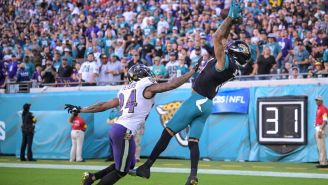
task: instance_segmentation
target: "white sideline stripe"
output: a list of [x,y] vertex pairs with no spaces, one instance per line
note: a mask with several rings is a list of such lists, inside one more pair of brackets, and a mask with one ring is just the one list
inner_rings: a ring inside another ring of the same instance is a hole
[[[260,176],[281,177],[304,178],[305,178],[328,179],[328,174],[308,173],[286,172],[268,172],[252,171],[230,170],[224,170],[204,169],[200,169],[199,168],[198,173],[202,174],[206,174],[229,175],[233,175],[256,176]],[[19,168],[27,168],[50,169],[67,169],[90,170],[100,170],[108,166],[83,165],[68,165],[46,164],[30,164],[8,163],[0,163],[0,167]],[[191,169],[183,168],[166,168],[152,167],[151,170],[152,172],[169,173],[189,173]]]

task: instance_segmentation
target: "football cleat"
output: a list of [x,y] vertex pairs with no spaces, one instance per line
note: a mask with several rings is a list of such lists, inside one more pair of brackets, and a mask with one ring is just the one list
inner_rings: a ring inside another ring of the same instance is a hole
[[150,178],[150,168],[146,167],[145,165],[142,165],[140,166],[136,169],[130,170],[129,173],[131,176],[137,176],[142,177],[148,179]]
[[198,185],[198,178],[195,176],[189,176],[185,185]]
[[82,179],[82,185],[92,185],[93,181],[94,182],[92,178],[93,174],[89,172],[84,172]]

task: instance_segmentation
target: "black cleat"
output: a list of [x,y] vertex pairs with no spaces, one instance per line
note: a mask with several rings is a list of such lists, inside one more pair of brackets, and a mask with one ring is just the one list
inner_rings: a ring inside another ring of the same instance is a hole
[[80,184],[85,185],[92,185],[93,181],[94,182],[92,178],[93,174],[89,172],[84,172],[83,176],[82,177],[82,183]]
[[148,179],[150,178],[150,168],[149,168],[144,165],[139,166],[137,169],[130,170],[129,173],[129,174],[133,176],[137,176],[142,177]]
[[104,161],[107,162],[114,161],[113,157],[109,157]]
[[185,185],[198,185],[198,178],[195,176],[189,176]]
[[322,165],[318,164],[320,165],[316,165],[316,168],[328,168],[328,165]]

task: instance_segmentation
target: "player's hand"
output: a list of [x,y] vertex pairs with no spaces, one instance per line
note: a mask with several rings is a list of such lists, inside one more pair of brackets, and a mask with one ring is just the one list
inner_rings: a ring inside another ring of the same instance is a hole
[[73,113],[80,113],[81,107],[79,106],[77,106],[69,104],[65,104],[65,109],[67,109],[68,113],[72,114]]
[[243,1],[241,0],[240,0],[237,2],[236,0],[232,0],[230,7],[230,9],[228,15],[230,17],[234,19],[235,21],[235,19],[239,19],[242,18],[242,10],[243,10],[242,5]]
[[194,71],[197,72],[201,63],[203,60],[203,56],[201,56],[198,60],[196,64],[193,68]]

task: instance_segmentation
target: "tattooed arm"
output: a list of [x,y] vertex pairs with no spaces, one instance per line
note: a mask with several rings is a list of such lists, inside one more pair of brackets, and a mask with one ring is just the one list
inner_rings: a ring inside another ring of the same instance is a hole
[[216,31],[214,34],[213,44],[214,46],[214,51],[217,62],[216,65],[216,69],[221,70],[223,70],[225,65],[225,51],[224,53],[225,48],[223,42],[225,42],[230,32],[230,30],[233,24],[233,20],[231,17],[227,17],[222,24]]
[[90,113],[101,112],[107,110],[111,108],[113,108],[119,105],[119,99],[117,98],[115,98],[107,102],[100,102],[90,106],[82,108],[80,111],[80,112],[85,113]]
[[220,27],[218,28],[214,34],[214,38],[213,41],[215,56],[217,60],[216,67],[216,69],[221,70],[223,70],[225,65],[225,47],[223,42],[227,43],[226,42],[227,37],[228,38],[231,28],[233,24],[241,24],[243,23],[239,21],[242,20],[242,9],[243,0],[232,0],[228,15],[228,16],[224,21]]

